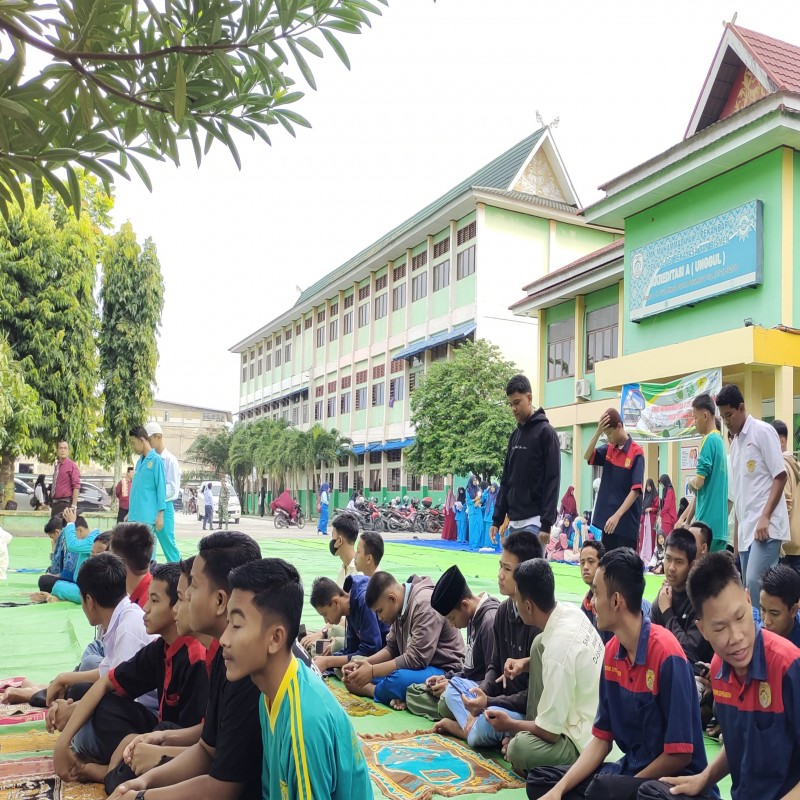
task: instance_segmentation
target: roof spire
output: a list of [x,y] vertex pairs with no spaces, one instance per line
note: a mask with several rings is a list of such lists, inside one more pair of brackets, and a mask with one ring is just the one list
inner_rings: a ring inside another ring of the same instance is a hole
[[738,16],[738,12],[734,12],[733,16],[729,23],[727,23],[723,21],[723,26],[734,26],[736,22]]
[[549,129],[558,127],[560,121],[559,117],[554,118],[554,120],[548,124],[545,124],[541,113],[537,108],[536,113],[536,120],[538,124],[542,127]]

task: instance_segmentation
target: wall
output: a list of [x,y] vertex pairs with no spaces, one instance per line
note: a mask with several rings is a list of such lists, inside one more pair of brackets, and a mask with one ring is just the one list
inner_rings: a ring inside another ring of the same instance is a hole
[[[575,402],[575,376],[551,381],[547,381],[547,362],[541,365],[542,372],[541,379],[544,383],[544,408],[569,405]],[[545,310],[545,325],[541,335],[547,337],[547,326],[552,323],[564,321],[575,316],[575,300],[570,300],[557,306]],[[546,345],[544,349],[545,360],[547,356],[547,350]]]

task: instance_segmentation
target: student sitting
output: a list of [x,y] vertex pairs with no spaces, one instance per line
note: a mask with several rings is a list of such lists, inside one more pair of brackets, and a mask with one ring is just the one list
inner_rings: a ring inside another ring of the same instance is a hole
[[[56,772],[65,780],[77,779],[102,783],[107,772],[121,760],[120,744],[128,735],[152,731],[158,725],[185,728],[199,723],[205,711],[208,693],[208,678],[205,666],[205,649],[195,638],[178,636],[173,608],[177,600],[177,587],[180,571],[177,564],[164,564],[155,569],[143,615],[147,633],[157,638],[138,652],[132,659],[123,662],[97,681],[78,704],[55,746],[54,761]],[[73,736],[90,718],[101,747],[99,764],[84,764],[69,750]],[[157,691],[158,709],[156,714],[134,699],[152,691]]]
[[150,583],[152,579],[150,568],[155,546],[155,538],[149,526],[141,523],[132,522],[117,524],[112,530],[110,550],[121,558],[125,564],[127,573],[126,586],[131,601],[143,608],[148,600]]
[[[601,541],[597,540],[587,540],[580,551],[579,565],[583,582],[590,587],[582,602],[582,610],[596,631],[597,629],[597,621],[592,600],[593,596],[592,587],[595,574],[602,558],[606,551]],[[597,631],[604,645],[614,636],[608,631]]]
[[[527,793],[530,799],[587,798],[594,800],[635,800],[643,783],[666,776],[695,775],[707,767],[697,694],[692,669],[675,637],[665,628],[651,624],[649,617],[643,615],[641,601],[645,585],[641,559],[633,549],[625,547],[606,552],[596,573],[593,585],[593,598],[599,628],[613,631],[615,637],[606,645],[599,691],[599,705],[590,741],[572,766],[541,767],[528,772]],[[618,763],[604,763],[614,741],[625,755]]]
[[697,546],[697,560],[710,553],[713,541],[713,536],[711,528],[704,522],[697,520],[693,520],[687,529],[692,533],[695,538]]
[[111,797],[115,799],[127,795],[126,800],[134,800],[136,793],[146,791],[148,800],[180,798],[213,798],[219,800],[259,797],[262,748],[259,727],[259,691],[247,676],[233,681],[226,678],[226,667],[219,641],[227,626],[227,609],[230,593],[229,575],[232,569],[260,559],[260,547],[249,535],[219,530],[200,539],[199,551],[192,564],[189,597],[189,617],[192,630],[215,638],[209,653],[213,655],[209,685],[209,700],[200,738],[195,729],[164,731],[160,744],[187,748],[172,760],[118,786]]
[[431,676],[461,670],[465,644],[458,631],[432,608],[430,602],[433,584],[429,578],[413,576],[402,585],[390,573],[378,572],[369,580],[364,601],[376,614],[379,620],[391,626],[383,649],[364,660],[347,664],[343,669],[343,678],[346,686],[353,693],[371,697],[380,702],[402,710],[405,706],[405,697],[408,686],[425,681]]
[[363,753],[348,716],[321,680],[293,655],[293,644],[297,639],[303,603],[303,589],[297,569],[281,559],[264,559],[239,567],[230,574],[231,593],[228,605],[228,626],[221,639],[229,681],[253,681],[261,693],[258,704],[263,751],[260,795],[263,800],[281,800],[285,798],[317,798],[327,800],[357,800],[372,797],[373,791]]
[[800,647],[800,573],[787,565],[775,565],[767,570],[762,577],[761,582],[760,600],[761,616],[764,628],[792,642],[795,646]]
[[[542,631],[526,625],[520,616],[513,599],[516,591],[514,572],[520,564],[531,559],[543,557],[543,548],[538,536],[532,536],[528,530],[519,530],[512,533],[502,540],[498,586],[500,594],[509,598],[500,604],[495,617],[492,656],[482,683],[459,697],[450,694],[448,706],[457,720],[464,720],[463,725],[444,719],[435,726],[435,730],[465,739],[471,747],[488,747],[500,745],[504,737],[503,733],[495,731],[484,714],[487,708],[505,710],[513,719],[523,719],[526,708],[528,685],[528,675],[521,667],[529,656],[534,637]],[[463,712],[458,707],[461,703],[464,708]]]
[[462,729],[469,715],[464,707],[461,695],[478,686],[485,677],[491,659],[494,642],[494,624],[500,601],[484,592],[474,596],[458,566],[452,565],[441,577],[435,585],[431,598],[431,606],[453,626],[467,631],[467,642],[463,670],[453,675],[434,675],[423,684],[414,684],[408,688],[406,695],[407,711],[437,721],[445,718],[455,721]]
[[378,570],[379,566],[384,554],[384,540],[380,533],[373,531],[363,531],[360,535],[356,544],[355,553],[355,567],[358,572],[368,577],[372,577]]
[[689,578],[688,590],[698,617],[698,626],[715,651],[710,672],[718,719],[722,728],[724,744],[714,761],[703,770],[679,777],[665,777],[644,787],[639,794],[642,798],[715,797],[714,784],[730,773],[733,800],[793,800],[800,795],[800,651],[786,639],[762,628],[752,618],[749,596],[743,587],[732,556],[726,552],[710,553],[696,565]]
[[596,631],[578,607],[555,600],[555,581],[550,565],[542,558],[521,563],[513,573],[516,585],[515,602],[524,623],[543,630],[534,640],[527,669],[530,676],[525,720],[519,721],[510,718],[505,711],[488,709],[484,713],[489,722],[496,730],[512,737],[507,747],[507,758],[517,772],[523,775],[537,767],[573,763],[592,738],[592,727],[598,703],[598,688],[604,651],[604,646]]
[[388,627],[379,621],[373,611],[367,607],[364,597],[369,578],[363,575],[356,575],[345,578],[344,588],[340,588],[334,581],[326,577],[316,578],[312,585],[310,600],[311,604],[329,626],[344,618],[347,620],[344,647],[330,655],[318,655],[312,660],[320,672],[340,668],[349,663],[353,656],[367,657],[375,654],[385,646]]
[[77,554],[71,554],[67,551],[63,533],[64,522],[60,514],[49,519],[44,528],[44,532],[49,538],[51,542],[51,555],[50,564],[44,574],[39,577],[38,582],[39,591],[50,593],[55,582],[60,579],[73,582],[75,564],[77,560]]

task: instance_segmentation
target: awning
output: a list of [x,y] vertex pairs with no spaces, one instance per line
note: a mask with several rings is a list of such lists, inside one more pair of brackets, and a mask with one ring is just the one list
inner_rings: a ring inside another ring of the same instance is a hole
[[407,438],[399,440],[392,440],[385,443],[381,449],[384,451],[392,451],[401,449],[413,445],[415,440],[414,438]]
[[427,350],[432,349],[439,345],[464,339],[476,331],[476,323],[471,321],[457,326],[449,331],[444,331],[424,340],[412,344],[401,350],[392,357],[392,361],[411,358]]
[[379,451],[383,449],[383,445],[380,443],[371,443],[369,444],[361,444],[355,445],[351,448],[353,453],[356,455],[362,455],[366,452],[372,452]]
[[351,447],[353,454],[358,455],[362,455],[368,452],[377,452],[398,450],[413,445],[415,440],[414,438],[404,438],[406,439],[390,440],[384,444],[381,443],[358,444]]

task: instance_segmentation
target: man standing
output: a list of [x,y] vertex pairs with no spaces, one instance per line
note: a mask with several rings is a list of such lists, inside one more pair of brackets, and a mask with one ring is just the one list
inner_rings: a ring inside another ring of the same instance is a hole
[[164,524],[161,530],[156,532],[158,541],[167,562],[176,562],[180,560],[180,555],[175,540],[175,528],[174,501],[180,495],[181,471],[177,458],[166,448],[163,438],[163,430],[158,422],[150,422],[145,427],[150,445],[162,459],[164,466],[166,490],[164,513]]
[[115,487],[115,492],[118,502],[118,508],[117,523],[124,522],[128,514],[129,508],[130,494],[134,470],[134,466],[128,466],[125,476],[122,477]]
[[128,522],[140,522],[146,524],[159,536],[164,526],[164,511],[166,503],[166,484],[163,460],[150,445],[146,430],[142,427],[137,427],[130,430],[129,437],[132,449],[139,457],[136,463],[132,482],[128,518]]
[[219,524],[219,530],[222,530],[224,524],[226,530],[228,529],[229,509],[229,494],[227,480],[225,476],[223,476],[220,485],[220,490],[218,502]]
[[64,509],[68,507],[77,510],[80,487],[80,472],[76,464],[69,458],[70,446],[65,440],[59,440],[57,447],[57,459],[54,468],[51,492],[51,518],[62,513]]
[[800,464],[794,456],[789,445],[789,432],[786,423],[775,419],[771,424],[778,434],[787,474],[785,493],[788,514],[791,539],[782,546],[783,562],[800,572]]
[[490,530],[490,538],[495,545],[498,530],[508,515],[509,521],[508,533],[522,529],[539,535],[547,541],[557,514],[560,483],[560,448],[557,434],[541,408],[533,411],[531,382],[523,375],[516,375],[509,380],[505,391],[518,426],[510,437]]
[[732,434],[730,475],[738,535],[738,549],[744,582],[752,598],[759,598],[761,577],[768,568],[778,563],[782,543],[790,540],[789,521],[786,503],[783,495],[787,474],[778,435],[769,424],[753,418],[745,408],[744,399],[737,385],[730,384],[723,387],[717,398],[717,404],[723,420]]
[[213,501],[212,484],[209,482],[208,484],[204,484],[202,490],[204,507],[203,526],[203,530],[206,531],[206,525],[208,522],[209,529],[213,530]]
[[[592,517],[592,526],[604,531],[603,543],[607,551],[624,546],[636,550],[642,510],[642,488],[644,477],[644,454],[642,449],[625,431],[619,412],[610,407],[602,416],[596,432],[589,443],[583,457],[590,465],[602,467],[602,477]],[[598,440],[605,433],[609,442],[597,448]]]

